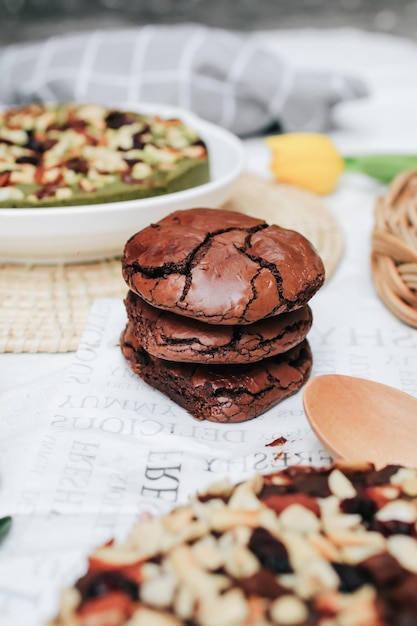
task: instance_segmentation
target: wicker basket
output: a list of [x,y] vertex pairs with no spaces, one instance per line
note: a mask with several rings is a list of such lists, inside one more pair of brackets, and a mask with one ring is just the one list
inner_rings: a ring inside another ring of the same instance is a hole
[[379,197],[376,202],[375,211],[375,223],[372,235],[372,248],[371,263],[373,278],[378,295],[388,308],[401,320],[411,326],[417,327],[417,170],[411,170],[402,173],[393,180],[384,196]]

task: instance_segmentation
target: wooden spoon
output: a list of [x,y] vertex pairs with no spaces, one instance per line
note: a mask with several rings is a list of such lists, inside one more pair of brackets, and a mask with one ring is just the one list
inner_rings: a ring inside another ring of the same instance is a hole
[[340,458],[351,461],[366,461],[374,463],[377,468],[390,464],[399,464],[417,468],[417,399],[390,386],[355,377],[331,374],[318,376],[308,382],[304,389],[303,399],[305,412],[312,428],[318,438],[335,459]]

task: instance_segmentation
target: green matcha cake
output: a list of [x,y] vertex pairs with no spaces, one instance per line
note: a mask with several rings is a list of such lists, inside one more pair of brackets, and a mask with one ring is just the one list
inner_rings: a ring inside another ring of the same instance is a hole
[[171,119],[108,108],[97,104],[33,104],[0,112],[0,208],[30,208],[81,205],[140,199],[175,192],[200,185],[209,181],[209,164],[206,146],[195,130],[178,119]]

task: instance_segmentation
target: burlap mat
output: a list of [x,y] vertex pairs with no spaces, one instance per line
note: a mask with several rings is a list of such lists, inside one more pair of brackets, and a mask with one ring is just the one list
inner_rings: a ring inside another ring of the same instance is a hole
[[417,170],[404,171],[392,181],[385,195],[378,198],[375,207],[375,221],[372,237],[372,245],[371,264],[373,279],[378,295],[390,311],[402,321],[417,329]]
[[[104,297],[124,298],[127,288],[122,278],[120,258],[91,263],[64,265],[34,265],[0,264],[0,352],[66,352],[76,350],[91,304],[95,298]],[[311,194],[291,187],[268,182],[252,174],[244,174],[237,184],[233,198],[225,207],[261,217],[270,223],[276,223],[299,231],[311,241],[323,258],[328,281],[340,259],[343,251],[343,242],[341,232],[333,215],[320,199]]]

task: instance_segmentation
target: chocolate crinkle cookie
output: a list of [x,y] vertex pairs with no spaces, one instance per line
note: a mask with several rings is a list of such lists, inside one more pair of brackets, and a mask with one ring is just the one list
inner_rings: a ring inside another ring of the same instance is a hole
[[109,543],[91,553],[86,574],[62,593],[59,613],[48,626],[304,626],[410,626],[417,623],[417,470],[391,465],[377,471],[371,464],[337,463],[328,467],[294,466],[273,474],[259,475],[237,485],[224,481],[193,497],[190,502],[161,517],[139,521],[123,544]]
[[126,310],[133,332],[144,349],[153,356],[172,361],[218,364],[229,363],[250,363],[285,352],[297,345],[305,338],[312,325],[312,313],[308,305],[287,313],[264,319],[249,325],[217,325],[209,324],[153,307],[130,290],[125,300]]
[[312,360],[310,347],[306,339],[285,353],[252,363],[232,365],[214,365],[174,362],[154,357],[147,353],[139,343],[132,331],[132,325],[128,324],[121,338],[121,347],[124,355],[133,371],[154,388],[160,390],[199,420],[236,423],[249,420],[261,414],[285,398],[296,392],[307,380],[311,372]]
[[308,302],[324,282],[324,267],[320,257],[310,242],[301,234],[237,212],[222,209],[196,208],[173,213],[135,234],[126,244],[122,261],[123,276],[129,288],[125,302],[128,324],[121,337],[121,349],[132,369],[150,385],[161,391],[184,408],[195,418],[221,422],[239,422],[256,417],[301,388],[311,374],[312,356],[306,337],[312,325],[312,315]]
[[247,324],[304,306],[324,282],[324,267],[320,257],[310,242],[301,234],[237,212],[218,209],[197,208],[184,211],[177,211],[135,234],[126,244],[122,261],[123,275],[130,289],[154,307],[163,309],[211,324]]

